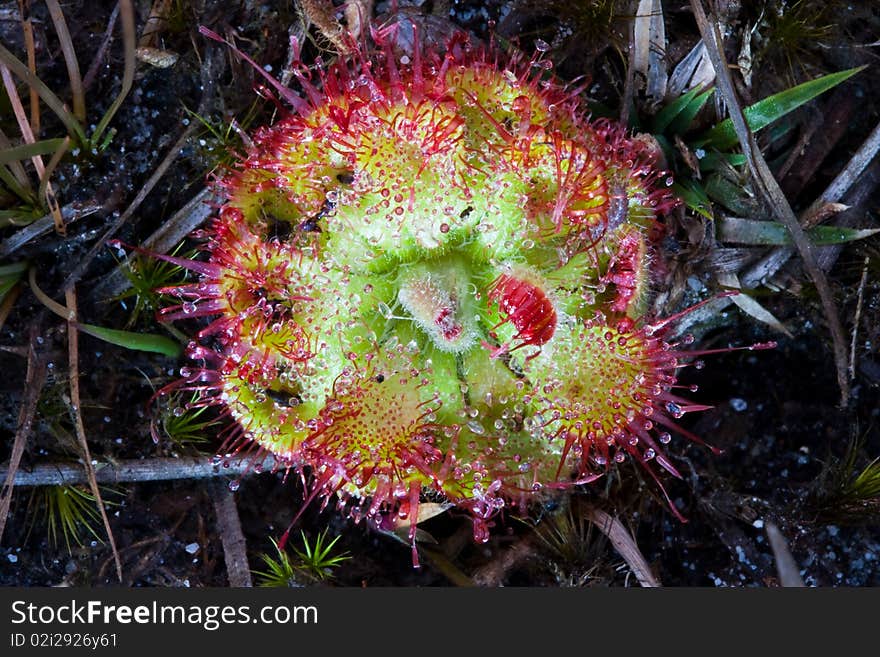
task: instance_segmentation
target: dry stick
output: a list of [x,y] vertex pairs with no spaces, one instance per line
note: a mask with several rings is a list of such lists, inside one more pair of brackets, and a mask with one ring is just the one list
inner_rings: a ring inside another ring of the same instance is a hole
[[81,279],[91,262],[105,246],[106,242],[113,237],[118,230],[127,222],[166,172],[195,128],[192,124],[187,127],[143,186],[132,202],[77,265],[65,280],[62,289],[66,291],[70,289]]
[[519,540],[500,555],[475,572],[472,578],[472,585],[487,587],[497,587],[502,586],[506,575],[524,561],[534,556],[535,552],[530,540],[526,537]]
[[211,484],[211,494],[213,498],[216,518],[221,539],[230,587],[252,587],[252,582],[247,555],[245,538],[243,534],[234,494],[223,482],[216,481]]
[[[829,185],[825,190],[802,215],[805,227],[809,221],[821,220],[822,208],[834,205],[846,196],[852,196],[852,189],[857,180],[864,174],[880,150],[880,122],[849,161],[847,165]],[[752,287],[767,279],[777,272],[793,253],[791,247],[776,247],[751,267],[741,278],[747,287]],[[818,266],[822,267],[822,263],[817,261]]]
[[[31,241],[52,231],[55,220],[51,214],[47,214],[24,227],[0,243],[0,258],[10,255]],[[65,226],[81,218],[89,216],[105,208],[96,202],[78,203],[74,202],[61,208],[62,218]]]
[[839,201],[847,191],[851,188],[855,181],[864,171],[877,155],[880,150],[880,123],[879,121],[870,134],[850,160],[844,170],[839,173],[822,194],[808,209],[804,214],[809,215],[815,212],[825,204]]
[[123,582],[122,564],[97,481],[88,445],[81,413],[81,402],[79,384],[78,354],[77,305],[75,289],[71,289],[66,292],[66,303],[70,316],[68,320],[69,378],[70,394],[75,430],[82,452],[85,469],[91,491],[96,501],[112,551],[119,581]]
[[769,543],[775,559],[780,582],[783,587],[804,587],[805,585],[800,575],[798,566],[794,558],[789,549],[786,539],[776,525],[771,522],[766,522],[766,531]]
[[[150,252],[162,254],[168,253],[194,230],[200,226],[213,214],[215,206],[221,199],[212,188],[204,188],[143,242],[142,247]],[[131,287],[131,281],[117,268],[96,285],[90,293],[93,299],[106,299],[115,297]]]
[[[30,17],[29,8],[29,0],[18,0],[22,29],[27,56],[27,65],[32,74],[36,75],[36,53],[32,22]],[[29,91],[30,109],[30,124],[31,128],[34,133],[39,133],[40,129],[40,120],[39,95],[37,91],[34,87],[30,87]]]
[[[242,477],[263,472],[271,472],[279,466],[272,455],[256,457],[249,456],[229,460],[228,464],[218,464],[214,457],[160,457],[148,459],[117,460],[112,462],[98,464],[95,468],[95,477],[99,484],[115,484],[122,483],[222,477]],[[20,469],[12,473],[15,486],[51,486],[83,484],[89,482],[81,464],[69,463],[45,463],[37,465],[26,471]],[[12,468],[0,471],[0,478],[8,478]]]
[[617,551],[629,566],[639,582],[644,587],[659,587],[663,586],[653,573],[630,533],[617,518],[613,517],[601,510],[592,507],[585,510],[585,515],[609,540]]
[[619,122],[624,125],[628,125],[630,116],[631,106],[634,102],[635,86],[635,49],[634,45],[635,37],[635,19],[634,17],[629,29],[630,43],[627,67],[627,73],[624,83],[624,87]]
[[850,349],[849,375],[851,379],[855,379],[855,368],[857,340],[858,330],[862,309],[864,289],[866,284],[869,262],[870,264],[870,256],[865,257],[862,272],[857,294],[857,302],[854,319]]
[[0,540],[2,538],[10,507],[12,495],[15,485],[16,475],[24,450],[25,444],[32,428],[39,397],[46,379],[46,362],[42,355],[37,353],[35,347],[39,331],[39,325],[35,322],[31,327],[31,331],[25,385],[9,465],[5,473],[3,489],[0,495]]
[[45,0],[47,7],[57,35],[68,74],[73,102],[73,114],[80,123],[85,122],[86,116],[85,101],[81,75],[75,49],[61,8],[58,0]]
[[849,382],[847,376],[847,351],[844,333],[827,280],[818,265],[810,243],[790,205],[772,174],[747,124],[735,93],[729,69],[723,55],[720,34],[710,25],[700,0],[690,0],[701,35],[716,73],[719,91],[729,109],[730,117],[759,192],[773,207],[776,215],[786,227],[809,275],[817,289],[833,341],[834,358],[841,395],[840,405],[845,407],[849,400]]
[[120,10],[120,3],[117,2],[108,20],[107,27],[97,52],[83,80],[83,88],[87,91],[94,83],[105,57],[106,51],[109,46],[112,39],[114,29]]
[[[23,139],[25,143],[32,144],[36,142],[35,136],[32,130],[19,96],[10,69],[4,64],[0,62],[0,73]],[[65,235],[65,229],[60,207],[51,184],[48,179],[41,155],[34,155],[31,159],[40,182],[40,189],[44,191],[46,203],[50,213],[53,217],[56,230],[61,235]]]

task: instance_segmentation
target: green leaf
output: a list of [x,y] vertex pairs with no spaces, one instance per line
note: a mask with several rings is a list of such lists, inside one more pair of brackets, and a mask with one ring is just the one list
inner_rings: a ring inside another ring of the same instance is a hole
[[668,104],[660,111],[656,115],[653,120],[651,129],[652,133],[657,134],[664,133],[675,118],[684,111],[687,106],[693,101],[699,92],[699,88],[693,88]]
[[75,317],[69,308],[52,299],[39,287],[36,281],[36,267],[31,267],[29,273],[29,281],[32,291],[39,301],[55,314],[67,321],[73,321],[78,330],[109,343],[129,349],[157,353],[176,358],[182,353],[182,348],[178,343],[164,336],[153,334],[144,334],[121,330],[106,328],[74,321]]
[[0,266],[0,278],[3,278],[14,275],[18,275],[16,279],[20,278],[20,275],[27,271],[29,265],[25,262],[21,262]]
[[162,354],[169,357],[176,358],[182,354],[182,347],[176,342],[167,337],[155,334],[144,334],[127,331],[106,328],[88,324],[77,323],[77,328],[83,332],[112,344],[128,349]]
[[0,150],[0,164],[5,164],[9,162],[25,160],[38,155],[45,155],[55,153],[62,145],[65,139],[61,138],[55,138],[38,141],[30,144],[24,144],[6,149]]
[[741,186],[718,174],[714,174],[708,178],[705,184],[705,190],[708,196],[728,209],[737,214],[746,215],[750,214],[753,209],[749,202],[750,198],[749,193]]
[[688,208],[710,220],[714,220],[711,211],[711,202],[703,188],[697,182],[683,180],[680,182],[676,182],[672,188],[672,192],[685,203]]
[[[860,66],[820,77],[768,97],[748,107],[743,110],[747,123],[751,130],[757,132],[790,112],[843,82],[865,68],[867,66]],[[731,119],[728,118],[707,131],[699,141],[699,145],[712,147],[722,150],[735,146],[738,140]]]
[[674,118],[668,129],[669,134],[684,134],[690,127],[692,122],[705,105],[714,92],[714,88],[711,88],[700,94],[689,103],[679,115]]
[[27,263],[15,263],[15,264],[0,266],[0,303],[4,300],[7,294],[12,288],[22,277],[28,266]]
[[6,166],[0,164],[0,180],[7,188],[11,192],[22,200],[26,204],[36,205],[36,198],[33,193],[19,182]]
[[718,170],[725,163],[733,167],[738,167],[746,164],[746,156],[740,153],[727,153],[711,152],[706,154],[699,160],[699,167],[701,172],[709,172]]
[[[718,221],[718,240],[726,242],[763,246],[783,246],[792,244],[790,235],[786,227],[781,223],[769,221],[761,221],[732,217],[728,217]],[[812,243],[818,246],[840,244],[869,237],[880,232],[880,229],[859,229],[831,226],[817,226],[807,230],[806,234]]]

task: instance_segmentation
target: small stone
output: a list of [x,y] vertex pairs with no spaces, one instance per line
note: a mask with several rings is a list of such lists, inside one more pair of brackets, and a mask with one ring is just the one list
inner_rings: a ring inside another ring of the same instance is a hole
[[730,404],[733,410],[737,412],[741,412],[745,411],[748,407],[747,403],[744,399],[738,398],[730,398]]

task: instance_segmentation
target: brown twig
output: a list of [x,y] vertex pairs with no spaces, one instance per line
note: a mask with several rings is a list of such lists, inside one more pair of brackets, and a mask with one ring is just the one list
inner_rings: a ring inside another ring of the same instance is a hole
[[116,566],[119,582],[123,581],[122,567],[114,536],[109,521],[98,484],[96,479],[81,413],[81,399],[79,385],[79,367],[77,318],[77,302],[75,289],[66,291],[66,303],[70,318],[68,322],[69,380],[71,407],[76,435],[82,452],[84,466],[90,489],[98,507],[111,548]]
[[42,354],[38,352],[36,346],[39,335],[39,323],[33,323],[31,327],[27,367],[24,390],[8,468],[4,473],[2,494],[0,494],[0,539],[2,539],[10,507],[12,495],[16,482],[16,476],[27,439],[31,432],[40,394],[46,379],[46,362]]
[[86,92],[93,85],[101,68],[108,48],[112,40],[114,28],[120,11],[120,3],[117,2],[108,20],[107,26],[100,45],[90,66],[83,80],[83,87]]
[[[29,8],[30,0],[18,0],[20,18],[27,56],[27,65],[29,70],[36,76],[36,51],[32,20],[31,20]],[[39,95],[36,89],[31,86],[29,90],[30,112],[30,124],[31,128],[34,133],[39,133],[40,129],[40,116]]]
[[630,533],[618,519],[599,509],[588,507],[585,512],[586,517],[605,535],[633,572],[642,587],[661,587],[661,583],[651,570],[647,562]]
[[234,494],[223,481],[213,481],[210,487],[217,521],[219,534],[221,539],[230,587],[252,587],[252,580],[247,557],[246,545],[236,504]]
[[838,315],[832,293],[824,273],[819,267],[809,241],[790,205],[772,174],[747,124],[735,92],[729,69],[724,57],[720,35],[715,27],[711,25],[705,13],[701,0],[690,0],[691,5],[702,37],[707,46],[709,56],[715,69],[719,92],[725,102],[757,189],[773,208],[775,214],[786,227],[791,235],[793,244],[801,257],[806,271],[816,287],[831,335],[838,383],[841,395],[840,403],[843,407],[848,403],[850,394],[847,373],[847,350],[843,328]]
[[860,281],[857,294],[857,302],[854,316],[851,343],[850,348],[849,375],[851,379],[855,379],[855,366],[857,350],[857,338],[863,303],[864,290],[866,285],[868,268],[870,261],[870,257],[866,255],[864,262]]

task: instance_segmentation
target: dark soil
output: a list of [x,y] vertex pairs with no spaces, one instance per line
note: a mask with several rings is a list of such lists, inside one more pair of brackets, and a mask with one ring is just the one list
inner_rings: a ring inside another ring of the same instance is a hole
[[[765,529],[772,522],[783,532],[805,583],[811,586],[880,586],[880,496],[842,499],[839,491],[880,454],[880,243],[876,237],[844,246],[828,273],[848,339],[858,329],[851,401],[841,408],[829,333],[815,290],[794,258],[782,272],[789,291],[760,290],[759,300],[792,331],[784,337],[731,308],[709,326],[691,327],[705,349],[778,340],[776,350],[733,352],[707,357],[705,368],[683,370],[683,383],[700,386],[693,399],[714,408],[686,416],[684,426],[721,452],[675,437],[668,452],[685,479],[662,481],[688,523],[676,521],[655,485],[635,466],[623,464],[594,486],[538,501],[523,517],[513,511],[498,519],[489,543],[474,545],[467,516],[450,511],[422,525],[435,541],[421,553],[421,568],[413,569],[409,545],[314,504],[306,506],[290,540],[300,547],[299,529],[313,540],[323,530],[340,539],[335,548],[350,555],[323,584],[339,586],[447,586],[465,581],[507,586],[636,585],[632,571],[599,531],[577,521],[586,507],[604,509],[622,520],[664,586],[779,586],[779,577]],[[255,72],[226,49],[198,34],[199,24],[221,33],[278,76],[288,50],[288,28],[299,21],[296,1],[174,0],[155,47],[180,56],[168,69],[139,62],[135,84],[114,120],[115,137],[100,154],[71,154],[52,178],[60,202],[97,204],[102,210],[70,224],[66,238],[51,232],[26,244],[0,264],[27,260],[36,266],[39,284],[53,299],[62,299],[61,284],[139,191],[187,126],[195,128],[185,147],[117,237],[130,244],[140,243],[204,188],[212,170],[224,162],[225,148],[187,109],[223,128],[234,117],[247,130],[272,121],[277,107],[255,93]],[[776,172],[794,148],[804,152],[780,179],[796,212],[805,209],[845,165],[878,121],[880,8],[874,2],[803,2],[788,32],[772,21],[786,3],[769,0],[755,3],[723,2],[733,32],[730,56],[735,62],[742,33],[758,24],[752,85],[739,90],[749,102],[825,73],[862,64],[871,66],[839,89],[787,117],[788,132],[761,138]],[[491,31],[530,50],[536,37],[548,42],[561,78],[591,75],[586,101],[619,117],[626,73],[627,23],[635,3],[520,0],[428,0],[406,10],[426,13],[449,6],[448,20],[487,41]],[[215,517],[212,481],[180,480],[116,485],[104,491],[127,586],[227,586],[227,571]],[[219,446],[216,428],[206,432],[206,442],[183,446],[151,439],[151,422],[163,411],[150,401],[155,390],[176,379],[180,361],[128,350],[82,335],[80,347],[82,410],[92,458],[97,462],[211,452]],[[100,520],[92,521],[96,537],[80,528],[81,545],[52,538],[35,489],[18,488],[0,544],[0,586],[115,585],[118,580]],[[20,468],[78,459],[79,453],[68,403],[66,326],[24,289],[0,332],[0,347],[27,348],[33,326],[51,367]],[[264,569],[261,559],[304,506],[299,475],[278,472],[243,477],[235,495],[252,570]],[[717,247],[698,218],[682,210],[671,222],[666,281],[680,309],[698,287],[716,288],[711,255]],[[90,262],[77,288],[82,321],[126,329],[132,307],[96,293],[118,265],[107,248]],[[13,349],[0,352],[0,465],[8,463],[23,396],[26,359]],[[72,0],[62,6],[83,72],[97,55],[114,3]],[[69,98],[66,69],[44,4],[33,0],[38,75],[62,98]],[[96,123],[118,92],[123,68],[119,28],[86,95],[89,122]],[[665,4],[669,60],[678,62],[700,38],[687,2]],[[847,220],[860,227],[877,227],[879,167],[875,161],[853,188]],[[13,2],[0,2],[0,42],[24,58],[22,33]],[[19,136],[6,96],[0,93],[0,126],[6,135]],[[312,28],[303,59],[333,56]],[[45,109],[39,137],[64,136],[64,127]],[[128,329],[161,333],[151,310],[144,311]],[[150,2],[135,2],[139,36],[149,14]],[[634,119],[645,123],[650,109],[637,92]],[[823,152],[815,142],[832,133],[836,137]],[[0,242],[20,229],[0,227]],[[860,317],[855,315],[864,270]],[[390,3],[378,2],[377,12],[388,12]],[[813,139],[798,141],[811,128]]]

